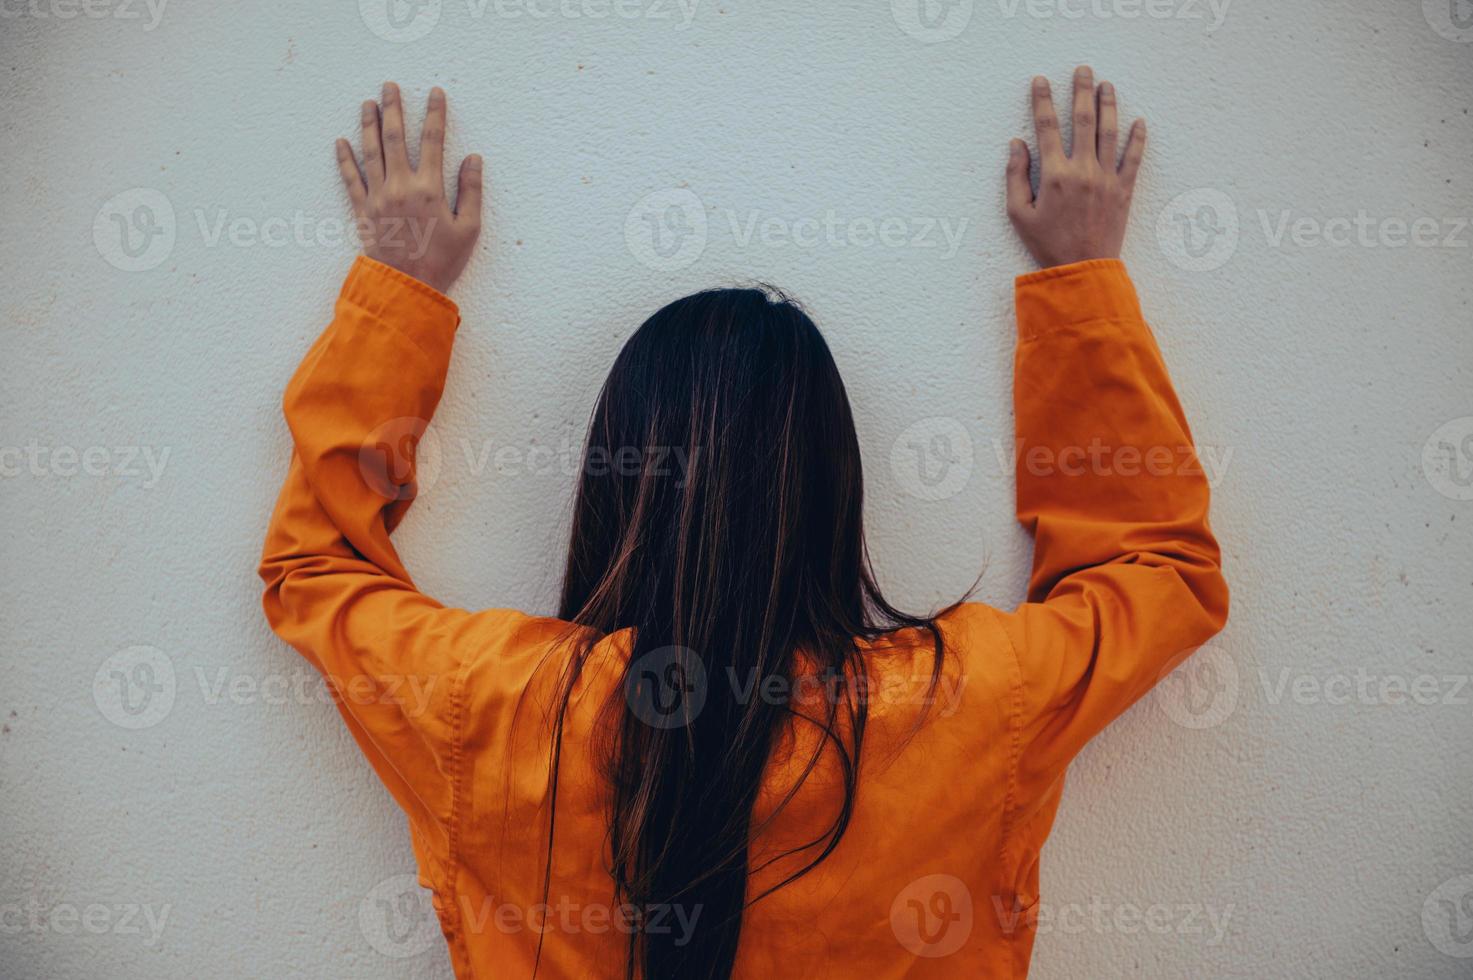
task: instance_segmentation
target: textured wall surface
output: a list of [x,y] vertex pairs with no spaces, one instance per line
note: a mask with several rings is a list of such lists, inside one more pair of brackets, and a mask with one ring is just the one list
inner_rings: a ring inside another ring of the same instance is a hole
[[278,394],[323,319],[352,256],[330,140],[355,131],[358,102],[395,77],[416,109],[436,82],[451,93],[453,152],[484,151],[490,174],[487,234],[458,294],[465,321],[438,421],[439,475],[396,538],[423,588],[448,603],[550,609],[566,525],[570,451],[619,342],[653,308],[695,287],[761,277],[797,294],[825,328],[849,384],[867,457],[871,539],[884,583],[914,606],[952,598],[985,566],[981,597],[1003,605],[1020,599],[1030,549],[1011,515],[1011,277],[1029,266],[1002,213],[1006,138],[1026,132],[1026,80],[1088,60],[1153,127],[1127,257],[1203,448],[1235,599],[1229,629],[1080,757],[1046,861],[1038,977],[1457,977],[1473,970],[1473,328],[1473,7],[1464,0],[1323,4],[1236,0],[445,0],[414,4],[8,1],[3,6],[3,396],[3,680],[0,684],[0,977],[448,977],[443,944],[405,877],[413,865],[403,825],[302,662],[265,629],[253,564],[288,450]]

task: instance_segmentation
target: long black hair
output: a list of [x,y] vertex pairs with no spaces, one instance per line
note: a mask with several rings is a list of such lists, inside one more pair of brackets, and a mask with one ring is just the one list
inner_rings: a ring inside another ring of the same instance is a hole
[[934,647],[933,688],[941,669],[944,648],[933,616],[907,616],[887,602],[876,585],[863,537],[863,467],[847,393],[823,335],[798,305],[773,290],[748,288],[703,291],[662,307],[630,337],[608,375],[592,417],[577,494],[559,616],[579,627],[554,724],[548,866],[550,870],[563,725],[574,684],[597,637],[633,629],[625,680],[608,706],[617,736],[608,751],[610,869],[620,901],[641,909],[679,907],[696,923],[692,935],[636,931],[629,946],[625,975],[650,980],[726,980],[733,967],[748,896],[748,852],[753,810],[775,739],[798,714],[788,699],[754,695],[770,677],[794,684],[800,664],[829,692],[823,717],[801,716],[823,731],[808,772],[830,746],[843,774],[844,794],[825,833],[801,848],[813,857],[776,888],[810,871],[837,846],[853,811],[867,708],[861,691],[865,668],[858,642],[908,626],[928,630]]

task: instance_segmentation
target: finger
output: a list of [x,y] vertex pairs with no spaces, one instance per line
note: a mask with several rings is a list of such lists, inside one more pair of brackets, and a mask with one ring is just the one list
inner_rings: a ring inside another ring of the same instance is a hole
[[1137,119],[1132,125],[1119,171],[1120,177],[1127,189],[1133,188],[1144,154],[1147,138],[1146,125],[1144,119]]
[[1097,155],[1099,162],[1109,173],[1117,170],[1117,131],[1118,121],[1116,97],[1113,85],[1107,81],[1100,84],[1097,95],[1098,104]]
[[482,205],[483,161],[479,154],[471,154],[465,158],[460,167],[455,211],[457,223],[466,223],[479,228]]
[[446,95],[442,88],[433,87],[429,95],[426,114],[422,128],[419,170],[427,172],[433,179],[443,193],[443,151],[446,123]]
[[1029,175],[1030,159],[1026,142],[1020,139],[1013,139],[1010,144],[1010,151],[1007,169],[1007,207],[1009,215],[1015,220],[1031,211],[1033,204],[1033,198]]
[[1071,145],[1072,157],[1088,160],[1096,153],[1096,110],[1093,72],[1089,66],[1081,66],[1076,69],[1073,82],[1072,135]]
[[1053,105],[1050,85],[1047,79],[1040,75],[1032,81],[1032,97],[1034,121],[1042,162],[1046,166],[1064,156],[1058,121]]
[[401,95],[398,86],[392,82],[386,82],[383,87],[381,103],[383,156],[386,178],[404,174],[410,169],[406,149]]
[[366,201],[366,187],[363,176],[355,159],[350,145],[347,140],[339,138],[336,142],[336,151],[340,174],[352,206],[355,216],[361,215]]
[[384,181],[384,164],[380,133],[380,115],[378,106],[372,99],[362,103],[361,112],[361,121],[364,177],[368,191],[376,190]]

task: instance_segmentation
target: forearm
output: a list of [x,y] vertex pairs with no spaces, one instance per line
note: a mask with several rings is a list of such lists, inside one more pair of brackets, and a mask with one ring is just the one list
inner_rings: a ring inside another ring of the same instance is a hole
[[268,529],[260,573],[267,586],[266,611],[275,629],[321,666],[330,653],[329,623],[368,594],[402,592],[403,612],[439,609],[436,603],[418,595],[388,536],[415,496],[415,447],[439,401],[459,315],[450,301],[407,275],[360,257],[343,286],[331,324],[315,342],[287,387],[283,405],[294,443],[292,466]]
[[397,570],[398,559],[387,545],[387,533],[401,520],[417,493],[414,464],[417,446],[435,411],[444,386],[459,316],[452,301],[408,275],[361,256],[351,268],[337,301],[332,322],[310,350],[288,384],[283,400],[284,412],[307,477],[336,526],[364,556]]
[[1116,561],[1171,565],[1190,583],[1202,572],[1215,577],[1220,553],[1207,523],[1209,490],[1185,419],[1157,345],[1143,318],[1131,281],[1119,260],[1096,260],[1021,277],[1016,288],[1019,324],[1015,387],[1018,517],[1037,538],[1028,598],[1042,602],[1070,573]]

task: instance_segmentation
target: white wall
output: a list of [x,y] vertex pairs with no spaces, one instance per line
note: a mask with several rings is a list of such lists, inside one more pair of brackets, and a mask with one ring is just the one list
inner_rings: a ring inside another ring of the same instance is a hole
[[[1456,977],[1473,971],[1473,685],[1468,686],[1473,579],[1473,276],[1473,47],[1444,0],[1340,4],[1183,0],[948,0],[930,31],[906,3],[725,0],[694,0],[435,0],[401,41],[353,4],[106,1],[70,19],[69,0],[6,1],[3,30],[3,299],[4,681],[0,685],[0,975],[7,977],[447,977],[443,946],[431,924],[395,943],[375,900],[398,895],[412,864],[402,822],[296,657],[266,631],[253,564],[288,450],[277,398],[326,314],[353,249],[331,243],[344,212],[330,145],[387,76],[417,105],[436,82],[451,93],[454,149],[484,151],[490,168],[488,233],[457,297],[466,320],[439,420],[442,471],[396,539],[425,589],[451,603],[548,609],[554,597],[570,482],[558,462],[529,473],[524,451],[574,441],[620,340],[660,303],[704,285],[761,277],[794,291],[824,325],[850,386],[869,463],[871,537],[885,583],[915,606],[955,596],[985,562],[984,599],[1018,601],[1029,549],[1010,512],[1010,278],[1029,267],[1001,212],[1006,138],[1025,133],[1027,78],[1089,61],[1153,127],[1127,256],[1211,466],[1235,604],[1227,632],[1081,757],[1047,859],[1038,977]],[[938,415],[921,433],[964,430],[973,466],[942,500],[923,500],[901,433]],[[682,217],[696,234],[672,270],[649,251],[644,213]],[[862,245],[868,218],[913,237],[938,218],[961,240]],[[130,259],[112,218],[151,215],[161,234]],[[124,705],[112,669],[148,682],[159,688]]]

